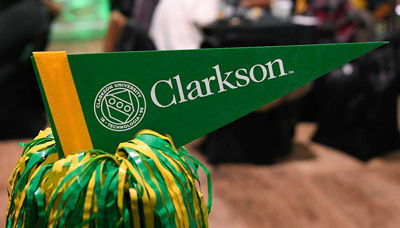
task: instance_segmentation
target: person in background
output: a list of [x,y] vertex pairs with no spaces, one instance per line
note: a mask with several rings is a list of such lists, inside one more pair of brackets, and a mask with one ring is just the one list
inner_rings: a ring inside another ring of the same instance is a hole
[[[364,17],[361,17],[360,12],[355,9],[354,4],[360,5],[358,2],[364,0],[351,0],[353,1],[345,0],[296,0],[295,5],[294,14],[299,15],[313,16],[318,19],[317,28],[317,43],[343,43],[355,41],[356,36],[355,35],[360,29],[360,28],[367,19],[363,21]],[[240,0],[240,6],[247,7],[260,7],[267,8],[274,4],[274,0]],[[368,34],[368,39],[372,39],[372,35]],[[369,20],[367,24],[371,27]]]
[[150,36],[153,40],[157,49],[160,50],[188,49],[196,49],[200,48],[203,38],[201,27],[205,26],[215,21],[218,17],[219,5],[219,0],[169,0],[161,0],[158,4],[155,10],[149,32]]
[[317,31],[317,35],[318,43],[341,43],[354,42],[355,35],[360,26],[362,22],[360,16],[348,0],[312,0],[307,2],[307,8],[305,14],[311,16],[315,16],[318,18]]
[[160,0],[135,0],[134,13],[134,17],[136,20],[142,27],[145,31],[148,31],[150,27],[153,15],[156,7],[159,1]]
[[147,33],[149,29],[154,10],[159,0],[111,0],[111,15],[108,30],[104,42],[103,52],[122,51],[149,50],[153,50],[154,46]]
[[104,41],[103,52],[112,52],[124,26],[125,26],[127,19],[132,16],[132,13],[134,4],[134,0],[111,0],[111,10],[109,23],[107,32]]
[[[389,40],[391,43],[372,51],[364,56],[342,66],[314,81],[312,89],[302,100],[303,107],[300,120],[316,122],[319,127],[312,138],[313,141],[339,150],[365,161],[392,151],[400,147],[400,143],[396,117],[396,109],[399,84],[398,72],[396,68],[396,54],[398,47],[395,36],[389,36],[382,40]],[[320,43],[354,42],[359,41],[374,41],[374,32],[367,29],[374,30],[373,23],[369,23],[366,16],[371,16],[360,14],[361,4],[350,3],[344,0],[317,0],[309,4],[308,12],[317,15],[320,19],[318,38]],[[364,35],[359,35],[359,31],[363,31]],[[352,6],[359,6],[358,11]]]
[[47,121],[43,104],[30,57],[33,51],[44,51],[47,44],[50,30],[50,23],[61,11],[60,5],[49,0],[23,0],[18,1],[0,0],[0,101],[1,105],[0,114],[0,140],[31,137],[35,136],[45,125]]

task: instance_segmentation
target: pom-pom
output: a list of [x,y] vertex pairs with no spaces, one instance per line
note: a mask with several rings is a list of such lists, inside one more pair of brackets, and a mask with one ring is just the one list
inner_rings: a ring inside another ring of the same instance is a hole
[[[132,227],[136,228],[151,227],[208,227],[208,214],[212,204],[210,172],[183,147],[176,149],[171,138],[149,130],[142,130],[132,140],[120,144],[115,154],[93,149],[74,153],[64,158],[60,158],[50,128],[40,132],[34,140],[27,144],[17,165],[9,180],[11,187],[9,198],[6,227]],[[208,179],[208,206],[204,201],[203,196],[196,186],[196,181],[200,185],[198,173],[199,167],[203,167]]]

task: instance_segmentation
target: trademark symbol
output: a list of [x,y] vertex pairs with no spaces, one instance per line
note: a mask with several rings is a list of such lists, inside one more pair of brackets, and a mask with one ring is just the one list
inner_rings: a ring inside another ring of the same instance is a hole
[[290,71],[287,73],[292,74],[294,73],[294,71]]

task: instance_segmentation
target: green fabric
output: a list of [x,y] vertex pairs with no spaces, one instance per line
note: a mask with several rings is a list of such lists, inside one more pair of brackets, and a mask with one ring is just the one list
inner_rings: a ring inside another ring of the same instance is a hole
[[[294,90],[348,62],[386,43],[384,42],[373,42],[369,43],[360,43],[264,47],[187,50],[169,51],[154,51],[88,54],[67,55],[76,88],[93,146],[111,152],[118,146],[119,142],[128,140],[141,129],[151,129],[164,134],[170,134],[178,147],[217,129]],[[58,137],[42,86],[39,82],[45,102],[51,125],[55,131],[55,141],[59,144]]]

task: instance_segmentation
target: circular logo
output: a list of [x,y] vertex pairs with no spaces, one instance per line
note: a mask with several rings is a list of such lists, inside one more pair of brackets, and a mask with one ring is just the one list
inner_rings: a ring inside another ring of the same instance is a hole
[[132,83],[124,81],[115,81],[117,82],[112,82],[103,87],[98,93],[95,99],[94,109],[97,120],[106,128],[113,131],[125,131],[134,128],[144,117],[146,109],[146,103],[144,95],[140,89]]

